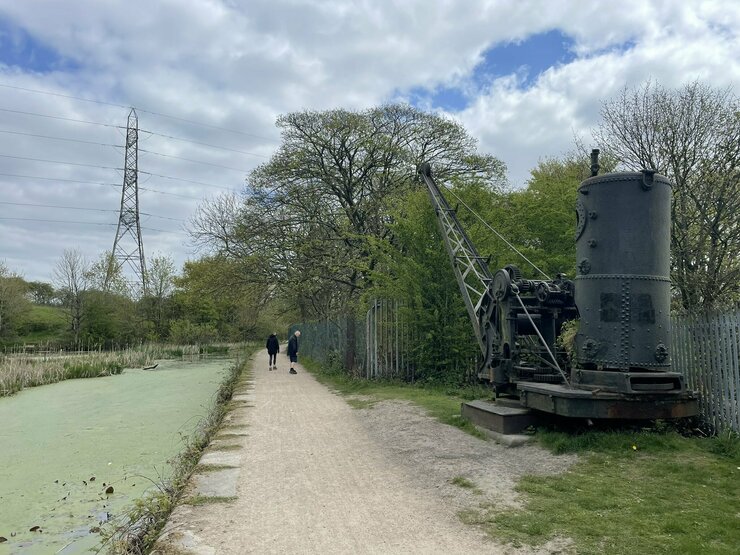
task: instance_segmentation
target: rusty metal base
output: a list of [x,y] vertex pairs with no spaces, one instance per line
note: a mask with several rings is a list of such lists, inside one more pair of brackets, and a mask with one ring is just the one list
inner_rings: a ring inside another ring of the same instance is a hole
[[517,386],[520,394],[521,405],[535,410],[572,418],[649,420],[658,419],[674,419],[694,416],[699,413],[698,398],[694,392],[655,394],[627,395],[618,393],[577,389],[558,384],[519,382]]
[[480,400],[461,403],[461,414],[476,425],[503,434],[517,434],[536,423],[536,415],[530,410],[525,408],[500,405]]

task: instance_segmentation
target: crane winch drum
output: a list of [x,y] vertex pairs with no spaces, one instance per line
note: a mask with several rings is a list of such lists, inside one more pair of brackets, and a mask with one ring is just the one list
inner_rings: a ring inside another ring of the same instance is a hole
[[577,199],[575,303],[581,317],[575,341],[576,370],[573,377],[576,384],[604,386],[628,393],[661,390],[683,390],[682,375],[670,372],[670,254],[671,184],[667,178],[649,169],[638,172],[610,173],[589,178],[579,185]]

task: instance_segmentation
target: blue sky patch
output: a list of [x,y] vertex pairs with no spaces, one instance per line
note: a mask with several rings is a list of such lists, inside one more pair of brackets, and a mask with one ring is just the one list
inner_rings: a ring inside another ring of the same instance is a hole
[[576,58],[573,39],[558,30],[553,30],[534,35],[517,42],[498,43],[484,52],[483,59],[474,69],[470,78],[469,91],[461,88],[441,86],[431,90],[418,87],[410,90],[407,94],[412,104],[429,104],[433,107],[452,111],[463,110],[472,99],[471,92],[476,93],[498,78],[513,74],[517,74],[523,87],[529,87],[534,83],[539,75],[551,67],[568,63]]
[[439,108],[450,111],[455,111],[464,108],[468,103],[469,99],[465,92],[459,88],[441,86],[431,91],[422,87],[413,87],[407,94],[410,103],[417,106],[430,104],[434,108]]
[[545,33],[533,35],[519,42],[514,42],[499,44],[487,50],[484,54],[484,60],[475,68],[473,78],[478,84],[484,84],[496,78],[516,73],[523,73],[525,86],[532,85],[538,76],[551,67],[571,62],[576,57],[573,49],[574,41],[569,37],[558,30],[553,30]]
[[26,71],[42,73],[58,70],[76,69],[80,66],[71,59],[64,57],[54,49],[36,39],[23,29],[14,25],[8,20],[0,16],[0,64],[17,67]]

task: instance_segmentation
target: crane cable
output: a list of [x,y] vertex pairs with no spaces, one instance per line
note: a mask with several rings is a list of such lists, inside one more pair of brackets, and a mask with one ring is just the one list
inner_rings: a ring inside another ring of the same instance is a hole
[[[448,192],[500,239],[515,252],[518,254],[536,270],[544,276],[547,280],[551,280],[551,278],[508,241],[479,215],[466,203],[456,194],[450,188],[443,185]],[[512,283],[511,288],[534,330],[535,330],[540,341],[547,351],[555,366],[568,387],[573,388],[557,361],[555,357],[534,321],[519,295],[519,291],[517,286]]]
[[540,331],[534,322],[531,316],[519,295],[518,288],[512,284],[512,290],[518,301],[521,306],[543,345],[547,351],[561,376],[569,388],[573,388],[572,387],[565,374],[559,365],[555,357],[547,344]]
[[512,244],[507,240],[487,222],[479,215],[453,191],[448,187],[443,184],[444,189],[448,192],[469,211],[510,248],[520,256],[536,270],[541,274],[549,281],[551,278],[530,260]]

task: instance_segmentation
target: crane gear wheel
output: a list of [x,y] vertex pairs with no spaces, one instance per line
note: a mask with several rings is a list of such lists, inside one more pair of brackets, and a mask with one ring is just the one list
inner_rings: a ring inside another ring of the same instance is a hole
[[499,301],[506,299],[511,292],[512,280],[511,275],[507,269],[503,269],[498,271],[497,271],[493,278],[492,287],[494,297]]

